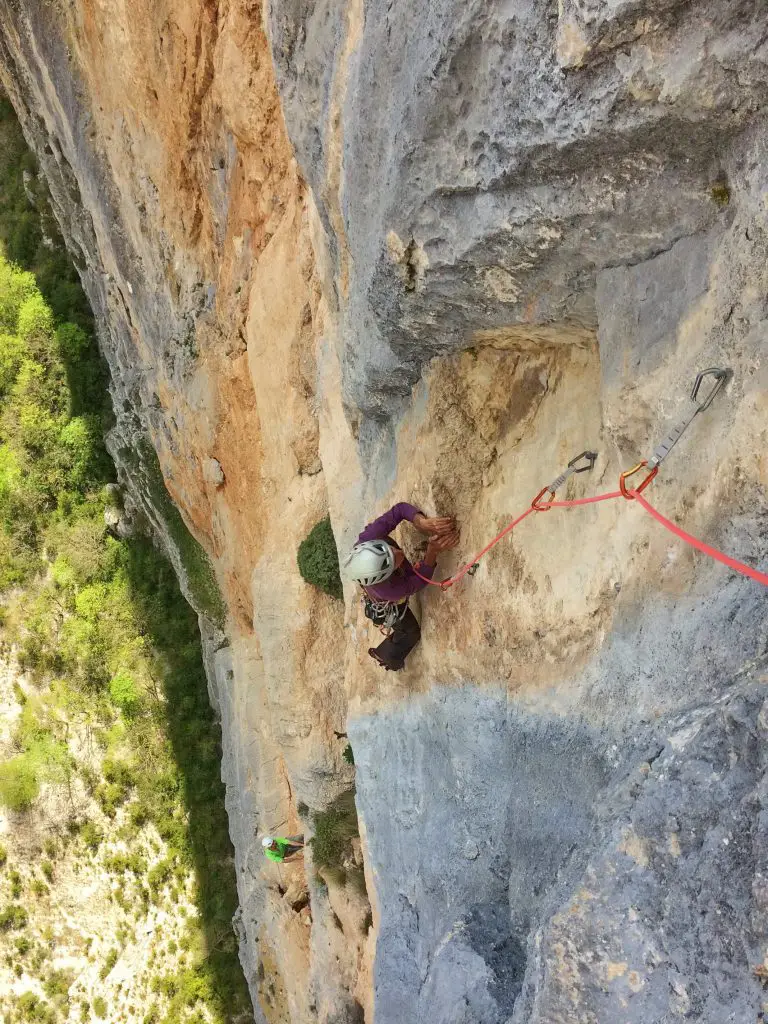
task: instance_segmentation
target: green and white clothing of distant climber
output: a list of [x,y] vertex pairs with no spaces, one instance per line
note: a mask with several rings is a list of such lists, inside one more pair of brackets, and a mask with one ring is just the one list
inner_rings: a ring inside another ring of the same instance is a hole
[[262,844],[264,855],[269,859],[275,862],[280,863],[300,852],[304,849],[303,835],[286,837],[266,836],[262,838]]

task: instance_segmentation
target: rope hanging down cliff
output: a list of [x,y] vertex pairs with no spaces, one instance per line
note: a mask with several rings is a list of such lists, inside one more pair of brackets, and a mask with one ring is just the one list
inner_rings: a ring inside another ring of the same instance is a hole
[[[767,587],[768,575],[729,556],[688,533],[665,517],[644,498],[642,493],[656,477],[661,464],[697,415],[709,408],[715,397],[731,376],[730,369],[710,368],[697,374],[690,396],[694,406],[692,412],[676,426],[660,443],[651,456],[620,475],[619,490],[585,498],[568,501],[555,501],[556,493],[571,475],[591,470],[597,456],[595,452],[585,451],[570,461],[566,469],[549,485],[543,488],[536,496],[529,507],[506,527],[469,562],[447,579],[437,582],[413,570],[427,584],[446,590],[468,575],[474,575],[482,558],[524,520],[534,512],[546,512],[554,508],[568,508],[621,498],[635,500],[657,521],[677,537],[712,558]],[[630,487],[626,481],[644,469],[648,469],[647,475],[636,487]],[[704,380],[711,377],[714,382],[704,399],[698,399]],[[550,497],[545,501],[541,501],[547,492]],[[578,465],[582,460],[586,460],[586,465]]]

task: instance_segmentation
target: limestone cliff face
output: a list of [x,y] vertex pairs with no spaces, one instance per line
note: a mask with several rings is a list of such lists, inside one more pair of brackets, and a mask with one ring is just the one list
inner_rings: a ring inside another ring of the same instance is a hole
[[[420,599],[424,641],[401,676],[380,675],[365,653],[372,639],[350,587],[345,606],[307,589],[294,568],[297,543],[328,508],[342,550],[372,513],[401,498],[462,519],[462,555],[479,549],[583,448],[600,451],[595,469],[568,484],[567,497],[613,488],[620,470],[636,463],[688,408],[686,395],[697,369],[729,365],[734,379],[675,449],[652,487],[653,500],[673,519],[748,562],[765,560],[768,241],[768,16],[759,0],[624,0],[376,2],[75,0],[0,0],[0,74],[39,158],[101,327],[118,420],[110,444],[137,506],[155,525],[200,613],[213,700],[222,715],[230,821],[237,854],[242,952],[259,1019],[336,1022],[588,1022],[755,1019],[763,996],[756,969],[768,951],[765,847],[765,590],[679,545],[640,509],[622,501],[532,516],[459,587]],[[261,861],[255,831],[306,827],[303,807],[322,808],[356,778],[373,927],[367,928],[364,905],[298,867],[280,872]],[[169,492],[211,558],[227,606],[225,628],[207,602],[152,476],[146,441],[156,449]],[[341,759],[348,732],[357,768]]]

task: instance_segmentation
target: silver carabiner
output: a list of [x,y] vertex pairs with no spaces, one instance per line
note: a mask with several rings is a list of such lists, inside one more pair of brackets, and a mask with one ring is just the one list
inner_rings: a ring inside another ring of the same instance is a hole
[[715,378],[715,382],[711,390],[705,399],[698,404],[697,412],[702,412],[708,408],[718,393],[727,382],[733,374],[731,368],[720,368],[712,367],[698,373],[691,391],[691,401],[696,402],[701,385],[705,377],[712,376]]
[[[699,413],[705,411],[711,404],[715,397],[732,375],[731,368],[720,368],[712,367],[698,373],[695,379],[690,396],[692,402],[696,403],[694,410],[687,418],[683,420],[660,442],[647,462],[647,466],[652,470],[660,465]],[[708,376],[715,377],[715,382],[711,390],[702,402],[697,403],[698,395],[703,381]]]
[[[572,475],[582,473],[592,469],[597,458],[597,453],[587,450],[574,457],[568,464],[567,468],[547,487],[543,488],[533,500],[532,507],[537,511],[547,511],[550,505],[540,506],[539,501],[548,491],[550,495],[549,502],[553,501],[558,490]],[[586,460],[587,464],[581,467],[576,466],[582,458]]]
[[[547,490],[551,491],[553,495],[558,491],[570,476],[588,471],[592,469],[597,458],[597,453],[592,451],[587,450],[574,457],[568,464],[566,469],[550,484]],[[582,459],[586,459],[586,465],[579,468],[577,464]]]

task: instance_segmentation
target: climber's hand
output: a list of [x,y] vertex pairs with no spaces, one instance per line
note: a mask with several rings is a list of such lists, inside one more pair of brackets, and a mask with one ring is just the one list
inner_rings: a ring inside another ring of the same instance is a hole
[[460,539],[458,530],[454,529],[452,532],[439,536],[435,535],[431,536],[427,548],[424,560],[428,565],[435,565],[439,554],[456,547]]
[[454,548],[458,545],[460,538],[459,530],[454,527],[450,532],[438,535],[431,535],[429,543],[439,552],[449,550]]
[[420,532],[431,535],[438,536],[449,534],[456,529],[456,525],[455,520],[451,517],[427,517],[419,513],[413,518],[413,524]]

